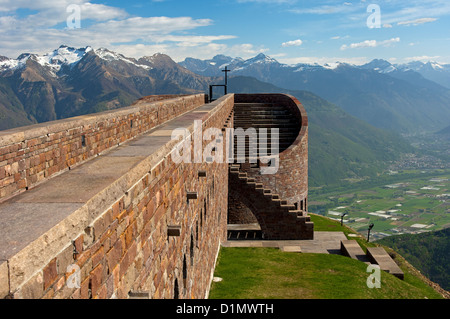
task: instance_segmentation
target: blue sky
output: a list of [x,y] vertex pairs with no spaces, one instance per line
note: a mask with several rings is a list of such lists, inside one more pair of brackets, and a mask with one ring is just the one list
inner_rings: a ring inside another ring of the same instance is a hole
[[224,0],[210,1],[148,0],[144,1],[92,0],[0,0],[0,55],[16,58],[22,52],[46,53],[64,44],[76,47],[91,46],[95,48],[104,47],[136,58],[160,52],[168,54],[177,62],[187,57],[206,59],[222,53],[233,57],[250,58],[262,52],[284,63],[329,63],[338,61],[361,64],[376,58],[386,59],[394,63],[403,63],[415,60],[450,63],[450,0],[387,0],[377,1],[367,0],[347,1],[326,0],[322,1],[288,0]]

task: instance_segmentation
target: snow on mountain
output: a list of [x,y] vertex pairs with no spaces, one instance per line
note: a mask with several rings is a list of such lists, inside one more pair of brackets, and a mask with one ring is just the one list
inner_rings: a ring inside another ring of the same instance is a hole
[[22,54],[16,59],[11,59],[6,57],[2,57],[0,61],[0,72],[6,72],[4,71],[14,70],[23,67],[26,63],[26,62],[31,56],[31,54],[25,53],[26,54]]
[[403,68],[408,68],[410,69],[418,72],[423,71],[450,71],[450,65],[441,64],[437,62],[433,61],[428,61],[430,62],[425,63],[418,61],[414,61],[407,64],[402,65]]
[[274,63],[278,64],[280,63],[276,60],[262,53],[261,53],[256,56],[252,58],[248,59],[243,62],[244,65],[259,64],[269,64]]
[[122,61],[140,68],[147,70],[151,69],[150,65],[138,64],[135,59],[125,57],[124,55],[103,48],[95,49],[89,46],[82,48],[78,48],[69,47],[65,45],[61,45],[59,48],[48,53],[42,55],[25,53],[20,55],[17,59],[12,59],[5,57],[0,57],[0,72],[13,71],[22,67],[25,66],[28,59],[32,59],[50,71],[50,74],[56,77],[60,73],[63,68],[67,67],[71,69],[88,53],[92,51],[100,58],[109,62]]
[[408,63],[402,64],[392,64],[384,60],[376,59],[360,67],[364,69],[368,69],[376,71],[382,73],[391,75],[396,74],[396,76],[401,76],[401,74],[407,74],[411,75],[411,71],[421,75],[426,79],[433,81],[445,87],[450,88],[450,64],[442,64],[434,61],[430,61],[425,63],[420,61],[413,61]]
[[438,63],[436,62],[429,62],[432,68],[436,70],[444,69],[444,67]]
[[377,71],[377,72],[386,74],[389,73],[393,72],[397,70],[397,67],[389,62],[385,60],[379,59],[375,59],[370,62],[359,67],[362,69],[365,69]]
[[122,61],[135,66],[138,67],[145,69],[151,69],[151,67],[147,65],[143,64],[139,64],[135,59],[126,57],[123,55],[119,53],[114,52],[104,48],[99,48],[94,51],[96,55],[100,57],[102,59],[109,62],[114,61]]
[[343,64],[340,62],[335,62],[333,63],[327,63],[323,65],[324,68],[332,70],[336,69]]
[[3,71],[16,68],[18,65],[18,60],[6,58],[7,57],[1,57],[4,58],[0,60],[0,72]]
[[442,71],[446,72],[450,71],[450,65],[441,64],[437,62],[431,61],[424,63],[420,61],[414,61],[404,64],[392,64],[388,61],[379,59],[376,59],[360,67],[366,69],[371,69],[377,71],[381,73],[388,73],[396,71],[413,71],[417,72],[436,71]]
[[35,54],[34,57],[38,63],[45,67],[49,68],[54,75],[61,70],[62,66],[67,66],[71,68],[77,64],[88,52],[92,51],[91,47],[80,48],[78,49],[62,45],[57,49],[49,53],[45,54],[41,56]]
[[300,63],[301,64],[291,65],[281,65],[284,67],[292,68],[294,69],[293,72],[297,72],[312,71],[319,70],[324,68],[335,69],[339,64],[340,63],[336,63],[336,65],[328,65],[322,66],[316,63],[312,64],[308,64]]
[[62,66],[67,66],[71,68],[79,62],[84,56],[88,52],[92,51],[92,47],[88,47],[77,49],[73,48],[63,45],[62,44],[59,48],[51,52],[42,55],[25,53],[20,55],[17,59],[5,59],[2,61],[0,61],[0,71],[5,71],[18,69],[24,67],[28,59],[32,59],[50,71],[50,73],[54,75],[61,70]]

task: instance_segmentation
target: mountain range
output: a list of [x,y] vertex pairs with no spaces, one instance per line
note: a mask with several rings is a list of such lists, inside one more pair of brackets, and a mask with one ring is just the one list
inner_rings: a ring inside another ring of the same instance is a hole
[[[276,92],[294,95],[302,102],[308,112],[309,122],[309,142],[310,186],[334,185],[377,175],[386,167],[386,163],[415,150],[400,136],[399,132],[419,132],[418,127],[428,126],[429,131],[443,130],[449,123],[450,101],[449,90],[413,70],[405,70],[381,60],[376,60],[364,66],[356,66],[340,63],[325,66],[304,64],[293,66],[284,65],[263,54],[247,60],[222,55],[206,61],[188,59],[178,64],[165,54],[156,54],[137,59],[128,57],[104,48],[94,49],[90,47],[74,48],[63,45],[53,51],[43,55],[25,53],[14,59],[0,56],[0,130],[128,106],[143,96],[154,94],[187,94],[208,92],[209,84],[223,82],[223,69],[226,65],[233,71],[230,77],[228,91],[232,93],[251,93]],[[356,105],[360,112],[352,112],[352,105]],[[414,76],[402,78],[408,72]],[[423,116],[423,125],[417,118]],[[248,72],[252,76],[239,76]],[[279,82],[284,85],[277,85],[273,82]],[[430,105],[425,107],[425,100]]]
[[375,60],[361,66],[338,62],[324,65],[314,64],[301,64],[291,65],[283,64],[261,53],[255,57],[247,60],[218,55],[209,60],[203,60],[188,58],[179,64],[193,72],[206,76],[221,76],[221,71],[226,65],[231,71],[229,76],[250,76],[262,81],[270,83],[282,88],[294,90],[304,90],[312,92],[342,108],[347,112],[377,127],[408,134],[415,134],[421,132],[434,132],[442,129],[447,126],[450,121],[450,65],[443,65],[433,62],[426,63],[416,62],[400,65],[396,65],[384,60]]
[[309,182],[310,186],[328,186],[348,183],[352,179],[357,179],[374,177],[385,168],[387,163],[396,159],[402,154],[415,152],[413,148],[397,133],[377,128],[347,113],[337,106],[308,91],[282,89],[271,84],[262,82],[252,77],[237,76],[229,79],[228,84],[228,92],[233,93],[283,93],[295,96],[306,109],[308,116],[308,124]]
[[26,53],[22,54],[16,59],[0,56],[0,129],[5,129],[64,118],[126,106],[145,95],[158,94],[186,94],[198,92],[206,92],[210,80],[194,73],[180,66],[165,54],[157,54],[136,59],[130,58],[103,48],[95,49],[88,47],[76,49],[64,45],[51,52],[44,55]]

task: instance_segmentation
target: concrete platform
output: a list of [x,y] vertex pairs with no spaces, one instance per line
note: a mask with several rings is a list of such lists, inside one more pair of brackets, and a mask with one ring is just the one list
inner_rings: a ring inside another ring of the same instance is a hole
[[[230,240],[222,244],[225,247],[270,247],[282,249],[284,251],[293,251],[307,253],[340,254],[340,242],[347,239],[343,232],[327,232],[314,232],[314,240]],[[240,227],[244,228],[246,227],[242,226]]]
[[286,245],[279,248],[284,252],[288,252],[299,253],[303,252],[301,250],[301,246],[297,246],[293,245],[292,246]]
[[370,260],[374,263],[378,264],[380,267],[380,269],[385,271],[401,279],[404,279],[404,273],[400,268],[384,249],[383,247],[367,247],[367,254]]
[[342,241],[341,242],[341,250],[342,254],[351,258],[354,259],[370,264],[368,258],[356,240],[344,240]]

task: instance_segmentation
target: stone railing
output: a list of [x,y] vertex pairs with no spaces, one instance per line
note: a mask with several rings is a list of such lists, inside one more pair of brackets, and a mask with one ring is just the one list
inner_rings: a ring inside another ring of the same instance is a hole
[[187,96],[167,95],[145,97],[128,107],[100,113],[86,115],[7,130],[0,132],[0,202],[16,194],[29,189],[50,177],[67,170],[105,151],[139,135],[154,127],[205,103],[205,94]]

